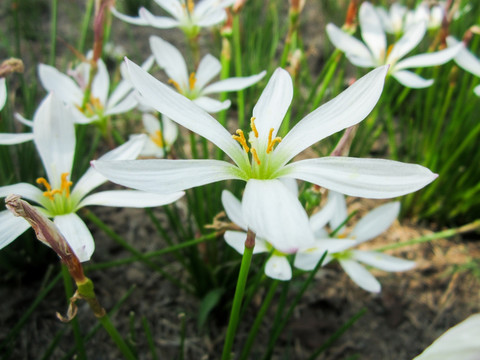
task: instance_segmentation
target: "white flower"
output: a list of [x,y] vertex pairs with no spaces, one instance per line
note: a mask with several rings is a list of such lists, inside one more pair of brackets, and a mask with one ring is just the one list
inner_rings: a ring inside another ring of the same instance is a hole
[[[329,240],[344,249],[328,252],[324,265],[336,259],[354,282],[362,288],[371,292],[378,292],[382,289],[380,284],[371,273],[366,270],[360,263],[366,264],[390,272],[406,271],[412,269],[416,264],[412,261],[404,260],[375,251],[355,250],[345,250],[376,237],[389,228],[398,215],[400,208],[400,202],[392,202],[377,207],[362,218],[348,235],[343,234]],[[346,219],[346,207],[344,195],[334,192],[329,193],[329,202],[330,226],[335,231]],[[309,270],[313,269],[323,253],[317,252],[313,246],[310,252],[298,252],[294,266],[304,270]],[[314,229],[324,240],[326,233],[323,227],[328,216],[320,212],[323,221],[311,222]]]
[[196,6],[193,0],[155,0],[156,3],[173,17],[156,16],[143,7],[139,8],[138,17],[132,17],[119,13],[113,6],[111,9],[112,13],[118,18],[128,23],[136,25],[151,26],[162,29],[174,28],[177,27],[181,29],[190,37],[194,37],[198,34],[201,27],[210,27],[223,22],[227,17],[225,9],[233,4],[236,0],[200,0]]
[[383,6],[374,7],[381,21],[383,27],[386,32],[392,34],[398,35],[404,32],[404,23],[405,17],[408,11],[409,11],[407,7],[403,5],[398,2],[394,2],[390,7],[388,13]]
[[[461,50],[458,53],[454,60],[458,65],[466,71],[480,78],[480,59],[473,54],[465,47],[464,43],[457,40],[453,36],[448,36],[446,40],[449,47],[455,47],[459,45],[461,46]],[[480,85],[477,85],[474,89],[474,93],[478,96],[480,96]]]
[[[293,87],[290,75],[284,69],[276,69],[254,108],[248,144],[243,131],[239,130],[232,136],[220,123],[189,100],[154,78],[135,64],[128,61],[128,67],[133,84],[143,97],[143,101],[181,125],[211,141],[228,155],[235,164],[226,161],[201,159],[189,160],[169,160],[165,159],[124,161],[93,161],[92,165],[113,182],[146,191],[165,193],[174,192],[223,180],[234,179],[247,181],[242,204],[244,217],[253,231],[269,239],[275,239],[282,249],[297,248],[310,244],[312,240],[307,217],[291,217],[292,209],[301,207],[300,203],[277,178],[294,178],[310,182],[329,189],[354,196],[381,198],[395,197],[420,189],[438,177],[422,166],[380,159],[361,159],[346,157],[329,157],[310,159],[289,163],[292,158],[313,144],[330,135],[362,121],[375,105],[382,91],[387,70],[386,66],[373,70],[331,101],[323,105],[297,123],[283,139],[276,136],[293,96]],[[301,241],[292,246],[291,239],[299,237]]]
[[[134,108],[138,102],[135,94],[129,81],[124,79],[118,84],[113,92],[109,96],[110,84],[110,80],[108,72],[104,62],[100,58],[97,62],[97,72],[92,83],[90,97],[83,108],[85,92],[89,78],[91,65],[85,62],[80,64],[73,70],[69,72],[69,76],[62,73],[52,66],[41,64],[38,67],[39,77],[43,87],[49,92],[54,92],[62,101],[72,106],[72,111],[74,114],[76,123],[84,124],[99,121],[108,116],[116,114],[124,113]],[[149,58],[143,65],[147,71],[153,64],[153,58]]]
[[247,77],[239,77],[231,78],[208,84],[215,77],[221,72],[221,64],[219,60],[209,54],[202,58],[199,64],[196,72],[188,73],[186,62],[180,52],[171,44],[156,36],[151,36],[150,41],[151,49],[157,63],[166,72],[169,77],[169,83],[173,84],[177,91],[194,102],[197,105],[209,113],[215,113],[230,107],[230,101],[228,100],[221,102],[206,96],[211,94],[230,91],[236,91],[244,89],[256,83],[264,77],[267,71],[263,71],[259,74]]
[[350,62],[356,66],[370,68],[386,64],[390,65],[389,74],[405,86],[413,88],[423,88],[433,85],[433,79],[427,80],[406,69],[426,67],[444,64],[455,57],[461,46],[457,46],[434,52],[417,55],[401,60],[404,56],[416,47],[424,37],[427,27],[426,22],[422,21],[412,25],[398,41],[391,48],[387,48],[387,41],[385,33],[382,27],[382,22],[375,9],[369,2],[363,2],[360,8],[359,18],[362,36],[364,43],[330,23],[326,28],[328,37],[334,45],[345,53]]
[[178,126],[167,117],[163,115],[161,121],[153,115],[145,112],[142,116],[142,120],[145,128],[148,134],[148,138],[140,154],[141,156],[152,157],[157,157],[161,158],[165,156],[165,150],[168,151],[175,141],[178,135]]
[[478,341],[480,333],[480,314],[476,314],[469,317],[462,322],[451,328],[443,334],[428,347],[419,355],[412,360],[455,360],[459,359],[464,360],[476,360],[480,359],[480,342]]
[[[71,191],[73,184],[70,179],[75,149],[75,132],[71,112],[60,100],[50,94],[44,100],[35,113],[33,125],[34,141],[47,174],[47,179],[41,178],[37,179],[37,183],[45,187],[46,191],[42,191],[37,187],[27,183],[21,183],[0,187],[0,197],[5,197],[11,194],[18,194],[24,198],[38,203],[44,214],[52,218],[80,260],[85,261],[89,260],[94,250],[94,242],[90,232],[85,224],[76,213],[80,208],[90,205],[142,207],[150,207],[162,205],[173,202],[184,194],[180,192],[164,195],[152,194],[131,190],[122,190],[104,191],[89,195],[91,191],[108,180],[91,168],[80,178]],[[2,211],[0,215],[0,248],[3,248],[25,231],[29,226],[28,222],[22,218],[15,217],[8,211]],[[101,159],[135,159],[145,143],[145,135],[132,138],[128,142],[104,155]]]

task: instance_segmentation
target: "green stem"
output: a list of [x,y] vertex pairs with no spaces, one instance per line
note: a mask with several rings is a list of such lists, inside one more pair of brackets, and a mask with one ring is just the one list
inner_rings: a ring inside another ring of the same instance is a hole
[[231,359],[231,352],[239,320],[239,315],[243,298],[246,283],[255,243],[255,234],[250,230],[248,230],[246,241],[238,278],[231,312],[226,336],[221,360],[227,360]]
[[92,12],[94,3],[94,0],[88,0],[85,13],[82,24],[81,29],[80,37],[78,45],[78,51],[83,54],[86,41],[86,38],[89,27]]
[[[76,346],[78,352],[77,353],[78,359],[87,359],[83,338],[81,334],[79,326],[78,320],[75,316],[70,322],[73,332],[75,340]],[[73,287],[71,277],[67,267],[63,263],[61,268],[64,284],[65,291],[67,300],[68,303],[73,293]]]
[[266,313],[275,294],[279,281],[275,279],[272,283],[263,303],[258,313],[252,326],[242,351],[240,358],[240,360],[247,360],[250,353],[251,348],[255,340],[261,324]]
[[136,358],[131,351],[131,350],[125,342],[120,334],[111,322],[109,317],[106,313],[104,316],[98,318],[98,320],[110,336],[117,346],[122,353],[125,358],[131,360],[135,360]]
[[58,0],[52,0],[51,11],[51,23],[50,44],[50,52],[49,63],[52,67],[55,63],[56,45],[57,21]]

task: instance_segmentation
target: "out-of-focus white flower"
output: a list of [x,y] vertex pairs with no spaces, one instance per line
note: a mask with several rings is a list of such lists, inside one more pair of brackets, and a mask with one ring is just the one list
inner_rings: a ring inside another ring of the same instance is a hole
[[[182,196],[184,192],[178,192],[166,195],[155,194],[132,190],[123,190],[103,191],[88,195],[93,190],[108,180],[91,168],[81,177],[72,189],[73,183],[70,178],[73,163],[75,147],[75,130],[71,112],[69,108],[52,94],[48,94],[35,113],[33,124],[34,141],[47,174],[47,178],[38,178],[37,183],[45,187],[47,191],[42,191],[36,186],[26,183],[21,183],[0,187],[0,197],[5,197],[11,194],[17,194],[26,199],[31,200],[39,204],[39,208],[45,215],[54,219],[54,223],[60,230],[81,262],[89,260],[94,250],[94,240],[86,225],[76,213],[80,208],[90,205],[129,207],[150,207],[163,205],[173,202]],[[2,211],[0,215],[0,248],[4,247],[14,240],[30,226],[26,219],[15,217],[10,211]],[[131,138],[131,140],[101,157],[106,160],[135,159],[141,151],[146,139],[145,134]]]
[[[97,72],[93,80],[89,97],[85,103],[85,92],[89,80],[91,65],[87,61],[80,64],[67,75],[62,73],[52,66],[40,64],[38,68],[39,76],[43,87],[49,92],[54,92],[63,102],[72,106],[72,111],[75,116],[75,122],[81,124],[91,123],[96,121],[100,121],[104,118],[111,115],[124,113],[134,108],[138,102],[135,94],[132,90],[131,84],[127,79],[123,79],[110,94],[110,80],[108,72],[104,62],[100,58],[97,62]],[[153,57],[151,57],[142,65],[147,71],[153,64]]]
[[210,27],[222,23],[227,17],[225,9],[233,4],[236,0],[200,0],[196,6],[193,0],[155,0],[156,3],[173,17],[156,16],[142,6],[138,12],[139,17],[132,17],[119,13],[113,6],[111,9],[112,13],[118,18],[130,24],[148,26],[152,26],[156,28],[165,29],[178,27],[189,37],[195,37],[199,32],[201,27]]
[[228,100],[221,102],[206,96],[211,94],[223,92],[242,90],[260,81],[265,76],[266,71],[247,77],[238,77],[230,78],[209,84],[221,71],[221,64],[219,60],[209,54],[202,58],[199,64],[196,72],[188,73],[186,62],[181,54],[176,47],[156,36],[151,36],[150,41],[151,49],[157,63],[169,76],[169,81],[176,89],[180,93],[209,113],[215,113],[230,107],[230,101]]
[[[146,103],[179,124],[211,141],[226,153],[235,164],[226,161],[202,159],[186,160],[172,160],[164,159],[125,161],[93,161],[93,166],[112,181],[133,188],[162,193],[177,191],[229,179],[235,179],[247,182],[242,201],[243,213],[251,230],[267,239],[275,239],[279,249],[297,249],[310,244],[313,240],[306,216],[295,217],[291,214],[301,214],[291,209],[303,207],[299,201],[278,178],[292,178],[307,181],[332,190],[355,196],[378,198],[396,197],[419,189],[434,180],[438,176],[422,166],[379,159],[361,159],[346,157],[330,157],[302,160],[289,163],[295,156],[313,144],[330,135],[358,123],[366,117],[378,100],[383,88],[387,67],[383,67],[373,70],[331,101],[321,106],[296,124],[283,139],[276,135],[293,98],[293,85],[290,75],[284,69],[276,69],[254,108],[248,143],[242,130],[238,129],[233,137],[219,122],[186,98],[160,82],[136,65],[128,61],[130,78]],[[299,238],[300,242],[291,240]]]
[[145,144],[140,154],[141,156],[150,157],[156,157],[161,158],[165,156],[165,151],[168,151],[175,141],[178,135],[178,126],[166,116],[162,116],[162,120],[160,120],[152,114],[144,113],[142,116],[143,125],[148,135],[148,139]]
[[[33,140],[33,132],[26,133],[0,133],[0,145],[11,145],[23,143],[28,141]],[[16,113],[15,116],[16,120],[31,128],[33,127],[33,122],[30,120],[24,119],[20,114]]]
[[[416,266],[414,262],[394,257],[375,251],[348,249],[376,237],[388,229],[397,217],[400,209],[400,202],[394,202],[382,205],[371,211],[360,220],[349,234],[336,235],[334,239],[330,239],[332,249],[335,244],[342,250],[330,250],[324,262],[326,264],[333,260],[337,260],[352,280],[359,286],[367,291],[378,292],[382,289],[378,280],[359,263],[363,263],[385,271],[396,272],[409,270]],[[311,223],[316,235],[318,244],[326,244],[325,240],[328,236],[323,228],[327,224],[325,220],[329,218],[330,225],[333,230],[337,229],[346,219],[346,207],[344,195],[334,192],[329,193],[329,203],[326,207],[332,207],[328,210],[329,216],[320,212],[321,221],[316,220],[312,217]],[[323,253],[312,246],[310,250],[297,253],[294,265],[303,270],[312,270],[320,259]],[[336,209],[340,205],[339,211]]]
[[469,317],[462,322],[451,328],[443,334],[428,347],[419,355],[412,360],[476,360],[480,359],[480,342],[478,341],[480,333],[480,314],[476,314]]
[[[453,60],[462,68],[466,71],[480,78],[480,59],[470,52],[466,47],[463,42],[458,41],[454,37],[450,36],[446,39],[448,47],[455,47],[460,45],[461,49]],[[480,84],[474,88],[474,93],[478,96],[480,96]]]
[[394,2],[390,7],[388,12],[383,6],[374,7],[381,21],[382,25],[384,29],[387,33],[394,34],[398,36],[404,32],[404,25],[405,17],[408,11],[409,11],[407,7],[403,5],[398,2]]
[[363,2],[360,8],[359,17],[362,36],[365,44],[333,24],[328,24],[326,29],[328,37],[334,45],[345,53],[350,62],[356,66],[370,68],[386,64],[390,65],[389,74],[405,86],[413,88],[423,88],[433,85],[433,79],[427,80],[405,69],[426,67],[444,64],[455,57],[461,46],[457,46],[434,52],[417,55],[401,60],[404,56],[415,48],[423,38],[427,29],[425,21],[421,21],[410,27],[400,39],[392,46],[387,48],[387,41],[381,19],[373,6],[367,2]]

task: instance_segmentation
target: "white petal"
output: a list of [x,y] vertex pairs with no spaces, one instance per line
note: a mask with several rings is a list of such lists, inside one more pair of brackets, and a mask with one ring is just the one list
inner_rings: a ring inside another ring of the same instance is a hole
[[230,100],[226,100],[222,102],[212,99],[211,98],[202,96],[193,100],[193,103],[205,111],[209,113],[216,113],[220,111],[225,110],[229,108],[231,104]]
[[179,21],[176,20],[168,17],[156,16],[154,15],[149,11],[145,8],[141,7],[139,10],[139,16],[143,19],[150,25],[157,28],[163,29],[167,29],[176,27],[180,25]]
[[217,10],[204,14],[200,17],[198,17],[196,24],[201,27],[210,27],[218,24],[224,21],[227,17],[225,10],[221,9],[217,9]]
[[480,314],[476,314],[471,316],[459,324],[451,328],[443,334],[428,347],[418,356],[413,359],[415,360],[478,360],[480,357],[480,343],[478,340],[480,325]]
[[34,141],[39,153],[48,176],[52,188],[59,188],[61,181],[61,174],[71,172],[75,150],[75,130],[71,114],[66,107],[54,94],[49,94],[40,105],[35,114],[33,131],[34,135]]
[[45,198],[42,191],[38,188],[28,183],[16,183],[18,184],[9,185],[0,187],[0,198],[2,198],[12,194],[16,194],[21,196],[23,198],[34,201],[40,204]]
[[15,119],[24,125],[29,127],[33,128],[33,120],[31,120],[27,119],[20,114],[19,113],[15,113],[14,115]]
[[389,228],[398,216],[400,209],[400,202],[392,202],[379,206],[365,215],[356,225],[348,237],[355,239],[359,243],[375,238]]
[[223,161],[213,160],[169,160],[159,159],[149,160],[115,161],[102,161],[100,160],[92,162],[93,167],[111,181],[118,184],[139,190],[163,194],[167,194],[223,180],[232,179],[241,179],[238,175],[238,169],[229,163]]
[[235,91],[244,89],[256,83],[262,79],[265,75],[267,71],[262,71],[261,73],[247,77],[239,77],[229,78],[212,84],[206,87],[202,92],[202,94],[218,93],[226,91]]
[[375,59],[381,59],[385,56],[386,46],[386,38],[380,19],[377,14],[372,4],[368,2],[363,2],[359,10],[359,18],[362,36],[363,39],[371,51]]
[[144,113],[142,116],[142,121],[146,131],[150,134],[154,134],[159,130],[161,129],[160,122],[158,118],[153,115],[148,113]]
[[242,209],[242,205],[240,201],[230,192],[226,190],[222,191],[221,199],[223,206],[228,217],[231,221],[246,231],[248,228],[247,224],[243,216]]
[[167,74],[169,78],[177,82],[182,89],[188,89],[189,77],[186,63],[182,55],[175,46],[174,46],[157,36],[151,36],[149,41],[151,49],[157,63]]
[[292,178],[279,178],[278,180],[282,182],[285,187],[297,198],[298,198],[298,185],[296,180]]
[[[139,135],[137,136],[131,136],[128,141],[115,149],[110,151],[99,158],[99,160],[133,160],[139,155],[147,139],[145,135]],[[89,168],[85,174],[76,183],[72,193],[81,198],[88,193],[108,180],[93,168]]]
[[54,92],[63,102],[80,105],[83,98],[83,93],[77,84],[68,76],[62,73],[55,68],[51,66],[43,64],[39,64],[38,67],[39,78],[42,85],[48,92]]
[[[335,210],[333,215],[330,220],[330,226],[332,230],[336,230],[341,225],[345,222],[348,216],[347,206],[345,196],[342,194],[334,191],[330,191],[328,197],[328,201],[332,203]],[[343,232],[346,226],[342,226],[338,231],[339,235]]]
[[80,261],[83,262],[90,260],[95,248],[95,244],[92,235],[84,222],[74,212],[69,214],[61,215],[54,217],[54,222]]
[[259,139],[267,141],[268,135],[271,128],[274,128],[273,137],[275,137],[286,113],[291,103],[293,95],[293,87],[291,78],[289,74],[285,69],[277,68],[267,84],[253,110],[253,115],[256,119],[255,124],[259,134]]
[[275,150],[275,156],[280,158],[282,163],[286,163],[296,155],[313,144],[330,135],[360,122],[367,116],[376,104],[382,92],[385,78],[388,69],[387,65],[373,70],[356,82],[332,100],[321,106],[301,120],[285,137]]
[[[226,231],[224,235],[225,240],[229,246],[233,248],[242,255],[245,248],[245,244],[247,233],[243,232],[235,231]],[[254,246],[253,254],[263,253],[268,251],[265,241],[263,239],[256,237],[255,242],[255,248]]]
[[401,61],[395,66],[395,70],[399,70],[409,68],[416,68],[432,66],[440,65],[445,63],[449,61],[455,57],[464,45],[460,44],[454,47],[450,47],[440,51],[429,53],[422,54],[410,57]]
[[[457,64],[465,70],[479,77],[480,77],[480,60],[474,55],[463,45],[460,50],[454,59]],[[447,43],[449,47],[459,46],[457,44],[463,44],[451,36],[447,37],[447,38]]]
[[333,217],[337,211],[335,202],[329,200],[322,209],[314,214],[310,218],[310,225],[312,229],[316,234],[318,230],[322,230]]
[[3,145],[10,145],[23,143],[29,141],[33,139],[33,133],[0,133],[0,144]]
[[164,205],[169,204],[177,200],[184,195],[184,192],[178,192],[170,194],[154,194],[141,191],[131,190],[117,190],[113,191],[105,191],[96,193],[86,197],[78,206],[78,208],[91,205],[111,206],[118,207],[128,207],[139,208],[163,206]]
[[353,258],[358,261],[362,262],[373,267],[386,271],[391,272],[398,272],[410,270],[415,267],[415,262],[391,256],[380,252],[372,251],[365,251],[353,250]]
[[106,111],[104,112],[104,116],[106,116],[125,113],[131,110],[138,104],[138,100],[137,95],[136,93],[131,93],[122,100],[113,106],[110,106],[110,104],[107,104]]
[[296,197],[278,180],[262,180],[250,179],[247,183],[243,197],[242,205],[243,211],[243,216],[250,228],[261,237],[266,239],[275,248],[285,253],[290,253],[295,252],[298,248],[307,246],[313,243],[313,234],[309,226],[307,214]]
[[290,280],[292,277],[292,270],[290,265],[286,257],[287,256],[280,256],[272,255],[267,261],[265,267],[265,273],[268,277],[279,280],[286,281]]
[[30,224],[23,218],[14,216],[10,211],[6,210],[0,212],[0,249],[4,248],[29,228]]
[[367,47],[359,40],[343,31],[332,23],[329,23],[326,28],[327,34],[330,40],[334,46],[347,54],[352,55],[356,57],[365,59],[372,62],[372,55]]
[[377,62],[372,58],[367,58],[361,57],[347,53],[346,56],[351,63],[356,66],[361,67],[369,68],[373,67],[377,67]]
[[474,89],[474,93],[478,96],[480,97],[480,85],[476,86]]
[[3,109],[4,106],[6,102],[7,97],[7,93],[6,82],[5,78],[0,78],[0,110]]
[[114,16],[121,20],[134,25],[140,25],[144,26],[149,25],[148,21],[145,19],[141,17],[134,17],[125,15],[117,11],[115,7],[111,7],[110,10]]
[[110,81],[107,69],[105,64],[101,58],[97,62],[97,72],[93,80],[92,85],[91,91],[94,98],[98,98],[103,106],[105,106],[107,102],[107,99],[110,86]]
[[406,70],[397,71],[393,73],[392,72],[392,76],[403,85],[407,87],[414,88],[423,88],[428,87],[432,85],[434,81],[433,79],[425,79],[414,73]]
[[381,291],[381,286],[374,276],[370,273],[361,265],[354,261],[350,260],[338,260],[344,270],[349,276],[358,286],[367,291],[377,293]]
[[166,116],[162,116],[163,133],[164,139],[167,145],[171,145],[174,143],[178,136],[178,126]]
[[181,95],[171,89],[154,78],[145,71],[127,59],[127,63],[130,74],[135,87],[143,96],[146,103],[179,124],[200,135],[211,141],[226,153],[236,164],[245,164],[246,160],[242,149],[231,136],[231,135],[219,122]]
[[400,59],[416,47],[424,37],[426,30],[426,26],[425,22],[421,22],[414,25],[396,42],[387,58],[386,63],[390,64],[393,62],[395,63]]
[[206,54],[201,60],[198,66],[196,74],[196,79],[195,88],[199,89],[203,89],[210,81],[220,73],[222,67],[220,61],[212,55]]
[[371,198],[390,198],[400,196],[421,189],[438,177],[428,169],[419,165],[403,163],[384,159],[369,159],[342,157],[324,157],[322,158],[305,160],[296,162],[285,167],[286,176],[295,178],[313,183],[331,190],[352,196]]
[[177,18],[179,18],[183,16],[183,10],[181,2],[177,0],[154,0],[157,4],[173,16]]
[[[319,239],[315,241],[315,245],[309,248],[300,249],[297,253],[295,259],[294,266],[300,269],[305,271],[309,271],[313,270],[326,251],[328,254],[332,254],[343,251],[355,245],[355,241],[351,240],[337,239],[327,239]],[[322,266],[328,264],[326,257],[322,265]]]

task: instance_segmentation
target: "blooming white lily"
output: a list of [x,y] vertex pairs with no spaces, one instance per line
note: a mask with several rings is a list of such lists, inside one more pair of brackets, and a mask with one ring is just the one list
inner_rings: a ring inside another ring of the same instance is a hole
[[[75,186],[70,190],[73,184],[70,178],[73,162],[75,146],[75,135],[71,112],[62,102],[50,94],[44,100],[35,113],[33,129],[34,141],[46,171],[48,179],[42,178],[37,179],[37,183],[45,187],[46,191],[42,191],[37,187],[27,183],[21,183],[0,187],[0,197],[5,197],[11,194],[17,194],[26,199],[32,200],[39,204],[45,215],[54,218],[55,223],[71,246],[80,261],[85,261],[89,260],[94,250],[94,242],[90,232],[85,224],[76,213],[80,208],[90,205],[141,207],[151,207],[171,203],[182,196],[184,192],[178,192],[167,195],[151,194],[139,191],[129,190],[104,191],[89,195],[87,194],[108,180],[91,168],[80,178]],[[7,245],[25,231],[29,226],[28,222],[22,218],[15,217],[8,211],[2,211],[0,215],[0,249]],[[101,159],[135,159],[145,143],[145,135],[136,137],[119,147],[104,155]]]
[[355,196],[378,198],[396,197],[419,189],[434,180],[438,176],[422,166],[379,159],[361,159],[346,157],[331,157],[303,160],[288,164],[290,160],[309,146],[334,133],[354,125],[364,119],[375,105],[382,91],[387,70],[386,66],[374,70],[356,82],[333,100],[323,105],[302,120],[282,140],[276,135],[293,97],[293,87],[290,75],[284,69],[276,69],[253,110],[251,122],[251,131],[248,142],[242,130],[238,130],[233,136],[216,120],[189,100],[154,78],[135,64],[127,60],[132,82],[146,103],[178,123],[210,140],[227,154],[235,164],[217,160],[169,160],[165,159],[124,161],[93,161],[92,165],[113,182],[146,191],[165,193],[182,190],[227,179],[239,179],[247,182],[242,203],[244,216],[248,222],[249,228],[269,239],[276,239],[283,249],[289,248],[292,239],[302,239],[292,248],[298,248],[311,243],[312,237],[306,216],[293,216],[292,208],[302,207],[300,203],[278,179],[283,177],[304,180],[336,191]]
[[158,65],[163,68],[169,77],[169,83],[173,84],[177,91],[194,102],[197,105],[209,113],[215,113],[230,107],[230,101],[228,100],[221,102],[208,97],[206,95],[223,92],[242,90],[256,83],[265,76],[266,71],[263,71],[259,74],[247,77],[238,77],[226,79],[207,85],[210,81],[220,73],[222,67],[220,61],[208,53],[200,62],[196,72],[188,74],[186,62],[181,54],[176,47],[156,36],[150,38],[150,44],[152,52]]
[[167,117],[163,115],[161,121],[153,115],[145,112],[142,116],[142,120],[145,128],[148,134],[148,138],[140,154],[141,156],[152,157],[157,157],[161,158],[165,156],[165,150],[168,151],[175,141],[178,135],[178,128],[176,124]]
[[461,46],[452,47],[439,51],[417,55],[401,60],[404,56],[416,47],[424,37],[427,29],[426,21],[422,21],[412,25],[398,41],[392,47],[387,49],[387,42],[381,19],[373,6],[367,2],[363,2],[359,11],[359,18],[362,36],[365,44],[351,35],[330,23],[326,28],[329,39],[336,47],[344,52],[351,63],[357,66],[369,68],[386,64],[390,65],[389,74],[403,85],[412,88],[424,88],[433,85],[433,79],[427,80],[405,69],[426,67],[444,64],[455,57]]
[[[336,259],[354,282],[362,288],[371,292],[377,292],[381,291],[381,285],[375,277],[362,266],[359,262],[390,272],[406,271],[411,269],[415,266],[414,262],[398,258],[374,251],[357,250],[353,249],[344,251],[349,248],[360,244],[376,237],[389,228],[398,215],[400,208],[400,202],[392,202],[380,206],[371,211],[360,220],[348,235],[342,235],[330,240],[339,246],[343,246],[343,250],[329,251],[325,260],[324,265]],[[332,215],[329,222],[332,229],[336,230],[346,219],[346,208],[345,197],[341,194],[332,191],[329,195],[330,213]],[[316,246],[312,246],[311,251],[298,252],[294,265],[299,268],[305,270],[312,270],[323,254],[316,250]],[[323,227],[327,223],[323,221],[311,221],[312,225],[316,234],[325,237],[325,231]],[[320,214],[323,220],[329,217],[324,214]],[[335,208],[340,205],[339,211]]]
[[[463,42],[456,40],[454,37],[450,36],[446,39],[448,47],[454,47],[460,45],[462,49],[458,53],[454,60],[458,65],[466,71],[480,78],[480,59],[470,52],[466,47]],[[474,88],[474,93],[478,96],[480,96],[480,84]]]
[[156,16],[142,6],[138,12],[139,17],[133,17],[122,14],[113,7],[111,9],[112,13],[118,18],[128,23],[136,25],[151,26],[156,28],[165,29],[179,27],[189,37],[194,37],[198,35],[201,27],[210,27],[218,24],[224,21],[227,17],[225,9],[233,4],[236,0],[201,0],[196,6],[193,0],[155,0],[155,2],[173,17]]
[[[41,64],[38,67],[39,77],[43,87],[49,92],[54,92],[62,101],[72,106],[72,111],[74,114],[76,123],[84,124],[99,121],[108,116],[126,112],[134,108],[138,103],[135,94],[129,81],[125,79],[120,82],[112,93],[109,96],[110,84],[110,80],[107,69],[103,61],[100,58],[97,62],[97,72],[92,83],[90,97],[84,105],[85,91],[89,79],[89,75],[91,66],[90,63],[84,62],[80,64],[73,70],[69,72],[69,76],[62,73],[52,66]],[[151,57],[142,65],[147,71],[153,64],[153,57]]]
[[455,360],[459,359],[464,360],[476,360],[480,359],[480,343],[478,339],[480,328],[480,314],[476,314],[469,317],[462,322],[451,328],[443,334],[428,347],[419,355],[412,360]]

